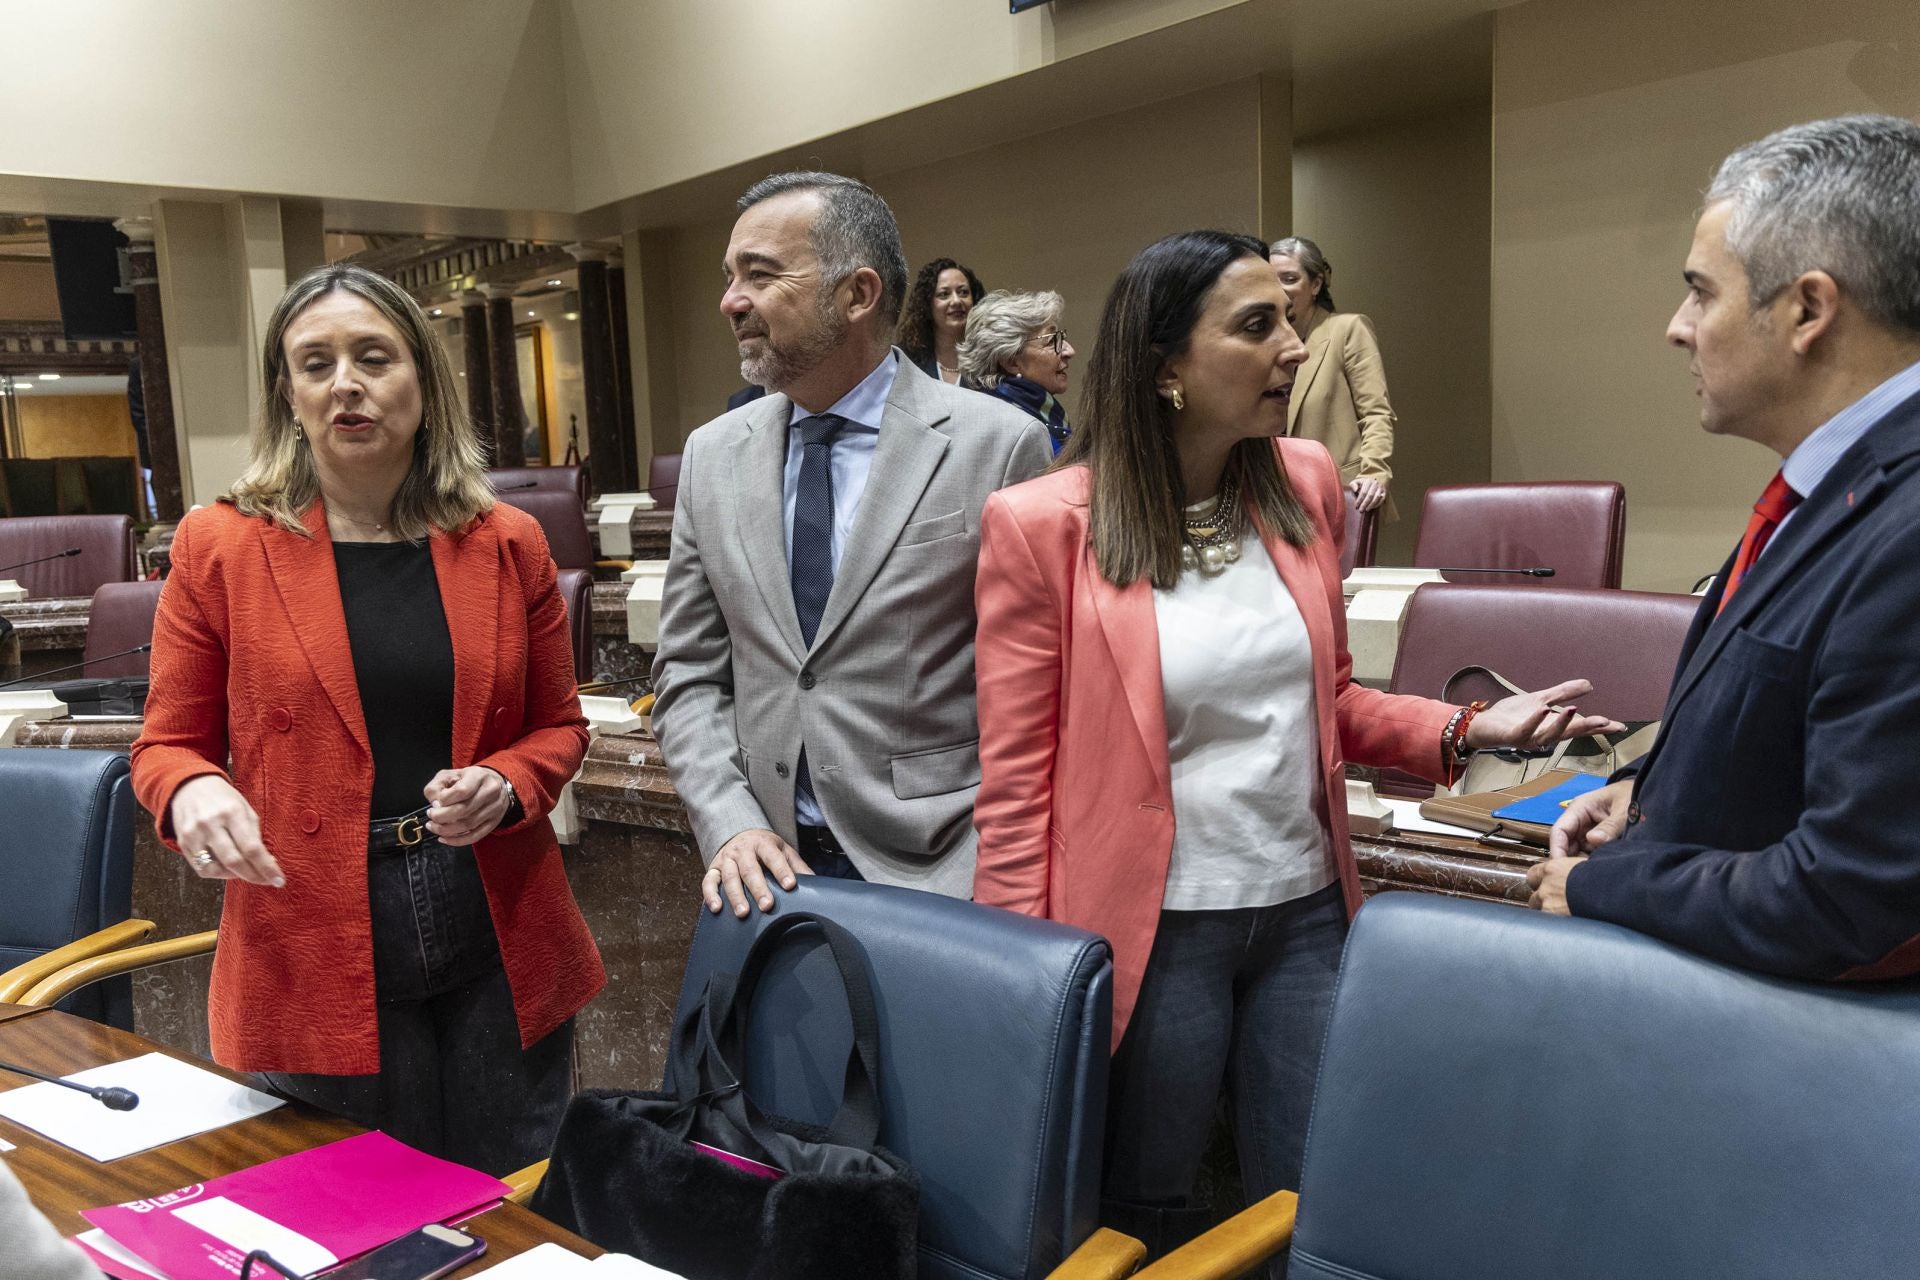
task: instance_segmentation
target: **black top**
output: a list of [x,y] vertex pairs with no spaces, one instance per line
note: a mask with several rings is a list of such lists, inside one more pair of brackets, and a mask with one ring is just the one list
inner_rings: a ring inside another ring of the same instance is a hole
[[437,772],[450,767],[454,676],[453,651],[428,543],[333,543],[346,625],[374,768],[371,819],[378,820],[412,813],[426,804],[422,789]]

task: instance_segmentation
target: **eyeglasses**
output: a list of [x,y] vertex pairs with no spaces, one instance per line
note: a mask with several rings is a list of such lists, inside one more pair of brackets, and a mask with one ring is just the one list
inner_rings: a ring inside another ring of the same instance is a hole
[[1068,342],[1067,336],[1064,331],[1056,328],[1051,332],[1034,337],[1029,341],[1047,349],[1056,355],[1060,354]]

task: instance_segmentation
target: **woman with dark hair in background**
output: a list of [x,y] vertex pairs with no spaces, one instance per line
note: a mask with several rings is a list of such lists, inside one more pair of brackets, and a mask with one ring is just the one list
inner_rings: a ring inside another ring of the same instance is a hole
[[924,265],[917,274],[902,309],[897,341],[902,350],[924,373],[954,385],[962,381],[957,347],[964,335],[967,317],[973,306],[985,295],[984,287],[973,271],[949,258],[938,258]]
[[261,407],[246,468],[229,494],[180,522],[153,632],[153,690],[132,756],[133,786],[168,844],[202,877],[227,883],[208,1009],[213,1056],[226,1067],[263,1074],[272,1088],[434,1153],[496,1174],[545,1155],[571,1090],[571,1019],[606,982],[600,959],[571,891],[548,815],[583,758],[588,734],[575,691],[569,627],[547,543],[533,518],[494,500],[472,427],[460,411],[451,363],[413,298],[388,279],[353,265],[312,270],[286,292],[266,324]]
[[[1275,242],[1270,249],[1271,264],[1292,305],[1294,327],[1307,347],[1307,358],[1298,375],[1288,417],[1288,434],[1326,444],[1358,511],[1370,511],[1388,501],[1395,418],[1390,405],[1378,342],[1370,321],[1364,315],[1337,312],[1330,291],[1332,268],[1321,249],[1310,239],[1292,237]],[[1386,518],[1394,518],[1389,504]]]
[[1344,518],[1340,480],[1324,447],[1284,437],[1290,388],[1306,350],[1287,322],[1287,299],[1258,239],[1196,231],[1160,240],[1133,259],[1107,298],[1077,426],[1053,472],[994,494],[984,508],[976,593],[981,782],[976,802],[976,900],[1103,933],[1114,946],[1113,1059],[1102,1192],[1104,1222],[1164,1251],[1206,1224],[1189,1203],[1217,1098],[1226,1084],[1248,1200],[1298,1185],[1307,1113],[1347,920],[1362,896],[1347,832],[1344,761],[1393,766],[1442,782],[1472,748],[1536,746],[1610,725],[1564,704],[1591,689],[1585,680],[1467,708],[1350,683],[1337,542]]

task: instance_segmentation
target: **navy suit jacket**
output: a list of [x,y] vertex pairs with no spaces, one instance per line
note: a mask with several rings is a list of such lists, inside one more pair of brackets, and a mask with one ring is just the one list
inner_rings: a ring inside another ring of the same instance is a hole
[[1725,568],[1700,608],[1683,651],[1658,741],[1637,770],[1634,816],[1622,837],[1600,848],[1567,879],[1572,914],[1612,921],[1733,965],[1804,979],[1875,979],[1920,972],[1920,723],[1920,396],[1901,404],[1848,451],[1775,538],[1718,617]]

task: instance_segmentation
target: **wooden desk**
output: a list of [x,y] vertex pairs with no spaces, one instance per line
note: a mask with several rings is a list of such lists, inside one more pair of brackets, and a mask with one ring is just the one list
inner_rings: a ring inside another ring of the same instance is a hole
[[[98,1162],[1,1118],[0,1134],[19,1148],[3,1157],[39,1208],[65,1236],[90,1229],[80,1211],[153,1196],[362,1132],[358,1127],[294,1102],[282,1108],[224,1128],[111,1162]],[[120,1031],[55,1011],[0,1008],[0,1058],[61,1075],[159,1050],[243,1083],[247,1078]],[[458,1277],[477,1275],[497,1263],[550,1240],[589,1257],[603,1251],[519,1206],[504,1204],[467,1222],[466,1228],[488,1241],[487,1256],[451,1274]],[[0,1072],[0,1091],[34,1083],[23,1077]]]
[[[31,676],[81,661],[84,654],[91,597],[33,599],[0,605],[0,616],[14,623],[13,642],[0,657],[0,681]],[[70,676],[85,675],[74,671]]]

